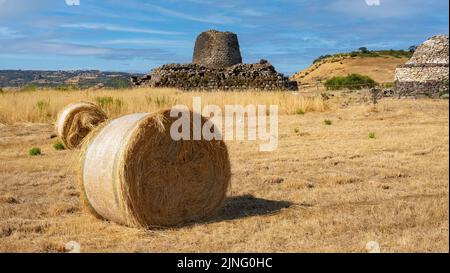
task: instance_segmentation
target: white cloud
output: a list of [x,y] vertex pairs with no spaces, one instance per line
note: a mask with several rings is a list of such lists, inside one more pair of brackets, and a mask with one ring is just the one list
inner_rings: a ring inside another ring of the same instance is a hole
[[181,47],[189,47],[193,46],[192,42],[190,42],[179,40],[175,40],[153,39],[115,39],[113,40],[106,40],[101,42],[101,44],[108,45],[151,45],[160,46]]
[[420,0],[382,0],[384,1],[376,0],[335,0],[330,3],[327,9],[332,12],[338,11],[336,12],[344,13],[353,17],[364,18],[402,18],[406,17],[410,18],[420,13],[426,13],[428,9],[441,0],[430,0],[426,1]]
[[[19,34],[15,31],[10,29],[10,28],[2,26],[0,26],[0,38],[8,39],[12,39],[21,37],[23,36]],[[0,1],[0,5],[1,3]],[[6,0],[3,0],[4,1]]]
[[[9,28],[5,27],[1,27],[0,25],[0,35],[5,36],[7,36],[12,34],[15,32],[12,32]],[[3,0],[0,0],[1,1]]]
[[11,43],[5,44],[3,50],[2,48],[3,53],[20,54],[47,54],[70,55],[75,56],[86,55],[90,56],[95,55],[102,55],[106,54],[111,53],[111,49],[97,47],[85,45],[77,45],[73,44],[52,42],[36,40],[24,39],[18,39]]
[[67,28],[84,29],[93,30],[103,30],[117,32],[121,32],[142,33],[149,34],[170,35],[181,35],[185,33],[179,32],[165,31],[159,30],[139,28],[129,27],[125,27],[114,25],[105,24],[91,23],[77,23],[75,24],[64,24],[60,25],[60,27]]
[[265,14],[265,13],[254,9],[246,8],[244,9],[238,10],[240,14],[244,15],[245,16],[250,16],[257,17],[264,16]]
[[191,15],[183,12],[180,12],[162,7],[157,5],[147,4],[148,5],[145,5],[150,7],[155,11],[161,14],[181,19],[205,23],[218,24],[222,25],[223,24],[229,24],[236,23],[238,20],[235,18],[219,14],[214,14],[203,16],[200,15],[198,16]]
[[44,56],[49,55],[54,57],[57,56],[89,56],[103,59],[114,60],[128,60],[132,59],[155,60],[164,60],[175,57],[178,55],[161,49],[151,49],[115,48],[94,46],[90,45],[60,42],[56,40],[50,41],[35,39],[15,39],[8,43],[3,44],[0,55],[5,54],[24,56]]
[[380,6],[381,2],[380,0],[365,0],[366,4],[370,6]]

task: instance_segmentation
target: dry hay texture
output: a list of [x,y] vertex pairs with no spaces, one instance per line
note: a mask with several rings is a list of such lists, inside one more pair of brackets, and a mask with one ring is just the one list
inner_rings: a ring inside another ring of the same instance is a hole
[[76,103],[70,104],[63,109],[58,115],[56,126],[56,130],[59,137],[67,149],[74,149],[79,147],[83,141],[84,138],[95,128],[101,123],[107,120],[107,116],[99,107],[94,104],[85,102]]
[[[227,148],[223,141],[215,140],[186,140],[174,141],[170,135],[170,127],[177,119],[170,116],[170,109],[150,114],[142,113],[128,115],[104,123],[90,134],[83,145],[79,169],[79,181],[85,208],[97,217],[132,227],[163,227],[176,226],[210,217],[216,213],[223,203],[231,180],[230,162]],[[193,127],[192,120],[193,114],[191,111],[191,136]],[[208,121],[202,117],[202,124]]]

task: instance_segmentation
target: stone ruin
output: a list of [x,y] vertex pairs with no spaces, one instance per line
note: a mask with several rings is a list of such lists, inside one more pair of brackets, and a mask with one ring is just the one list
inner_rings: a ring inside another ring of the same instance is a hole
[[197,37],[194,50],[193,59],[193,63],[205,66],[209,68],[213,68],[217,69],[229,67],[238,64],[242,63],[242,59],[238,39],[236,34],[229,32],[220,32],[215,30],[211,30],[202,33]]
[[395,76],[395,91],[400,96],[430,96],[436,98],[448,93],[449,65],[449,36],[439,35],[431,38],[418,47],[410,60],[396,69]]
[[247,89],[264,90],[298,90],[297,82],[291,81],[282,74],[277,72],[273,66],[266,60],[262,60],[258,63],[254,64],[243,64],[238,41],[237,35],[230,32],[220,32],[215,30],[211,30],[202,33],[198,36],[195,45],[192,64],[167,64],[152,70],[149,74],[141,78],[132,78],[133,84],[138,87],[168,87],[181,89],[186,91],[199,90],[243,90]]

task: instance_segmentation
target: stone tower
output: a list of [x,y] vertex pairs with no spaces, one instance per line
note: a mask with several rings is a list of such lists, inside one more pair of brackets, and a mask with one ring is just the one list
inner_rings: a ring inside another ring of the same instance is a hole
[[238,39],[236,34],[229,32],[222,32],[215,30],[208,30],[210,31],[203,32],[197,37],[194,50],[193,59],[193,63],[203,65],[209,68],[219,69],[222,68],[226,68],[236,64],[242,63],[242,59],[240,51]]
[[446,87],[448,93],[449,63],[449,37],[444,35],[440,35],[432,37],[417,48],[411,59],[403,65],[399,66],[396,70],[395,75],[395,80],[396,92],[400,95],[424,95],[437,97],[444,93]]

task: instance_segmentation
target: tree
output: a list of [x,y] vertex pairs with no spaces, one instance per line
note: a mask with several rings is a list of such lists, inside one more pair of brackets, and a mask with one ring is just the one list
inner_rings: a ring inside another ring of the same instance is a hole
[[417,50],[417,46],[415,45],[413,45],[409,47],[409,51],[412,53],[413,53]]
[[362,53],[367,53],[370,51],[366,48],[368,47],[360,47],[358,50]]

